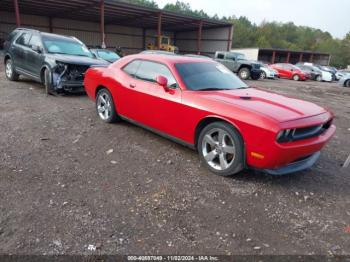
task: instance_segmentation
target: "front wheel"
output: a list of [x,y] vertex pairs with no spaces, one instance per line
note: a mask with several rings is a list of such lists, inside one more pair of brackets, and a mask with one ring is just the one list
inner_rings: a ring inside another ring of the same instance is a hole
[[293,75],[292,79],[296,81],[299,81],[300,79],[299,75],[295,74],[296,75]]
[[266,78],[266,74],[263,70],[260,74],[260,79],[265,79]]
[[10,58],[6,60],[5,65],[5,74],[7,79],[11,81],[18,81],[19,77],[19,74],[16,73],[15,70],[12,59],[10,59]]
[[201,132],[198,140],[197,147],[201,161],[205,164],[208,169],[214,173],[221,176],[228,176],[233,175],[244,169],[244,145],[240,134],[229,124],[222,122],[214,122],[205,127]]
[[238,73],[238,75],[241,79],[246,80],[250,78],[250,72],[249,68],[243,67],[245,68],[241,68]]
[[115,105],[111,94],[106,88],[102,88],[104,89],[99,90],[96,97],[96,109],[100,119],[107,123],[111,123],[119,121],[120,119],[116,111]]
[[323,76],[319,75],[316,77],[316,81],[321,82],[322,81],[322,77]]

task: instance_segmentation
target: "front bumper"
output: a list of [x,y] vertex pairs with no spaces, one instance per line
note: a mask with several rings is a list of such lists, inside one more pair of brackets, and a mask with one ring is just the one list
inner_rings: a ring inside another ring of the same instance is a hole
[[84,85],[83,81],[60,81],[56,87],[56,91],[76,92],[82,92],[86,89],[84,89]]
[[320,152],[316,152],[310,156],[295,162],[289,164],[283,167],[275,169],[263,169],[262,171],[271,175],[276,175],[276,176],[280,175],[284,175],[301,171],[312,167],[316,162],[319,158],[320,154]]

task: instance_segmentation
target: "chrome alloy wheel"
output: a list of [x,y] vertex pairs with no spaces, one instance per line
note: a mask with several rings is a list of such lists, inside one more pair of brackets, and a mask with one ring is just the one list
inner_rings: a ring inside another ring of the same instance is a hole
[[217,170],[222,171],[228,169],[233,163],[235,159],[236,154],[236,150],[234,142],[232,138],[229,133],[222,129],[218,128],[215,128],[206,133],[202,141],[202,153],[205,160],[211,167]]
[[100,93],[97,99],[97,110],[99,115],[101,119],[106,120],[108,120],[112,114],[112,111],[111,100],[108,94],[104,92],[103,92],[101,93]]
[[12,77],[13,72],[12,65],[12,61],[10,59],[6,62],[6,66],[5,71],[7,77],[10,78]]

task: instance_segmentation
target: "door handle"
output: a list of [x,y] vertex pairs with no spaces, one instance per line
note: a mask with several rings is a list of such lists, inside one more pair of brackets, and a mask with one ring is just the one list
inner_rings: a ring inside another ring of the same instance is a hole
[[136,86],[136,84],[131,84],[129,85],[131,88],[135,88]]

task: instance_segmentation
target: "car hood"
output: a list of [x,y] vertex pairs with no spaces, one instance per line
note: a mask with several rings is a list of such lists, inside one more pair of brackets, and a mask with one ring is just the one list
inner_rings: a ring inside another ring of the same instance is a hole
[[246,89],[212,91],[197,91],[200,95],[205,97],[205,99],[216,100],[243,108],[247,110],[256,112],[262,114],[279,122],[284,122],[318,115],[326,112],[326,110],[310,102],[300,100],[291,98],[254,88],[248,88]]
[[89,66],[94,65],[108,65],[109,63],[105,61],[93,58],[81,56],[72,55],[58,54],[48,54],[48,55],[51,59],[55,59],[55,60],[63,63],[81,65],[85,65]]

